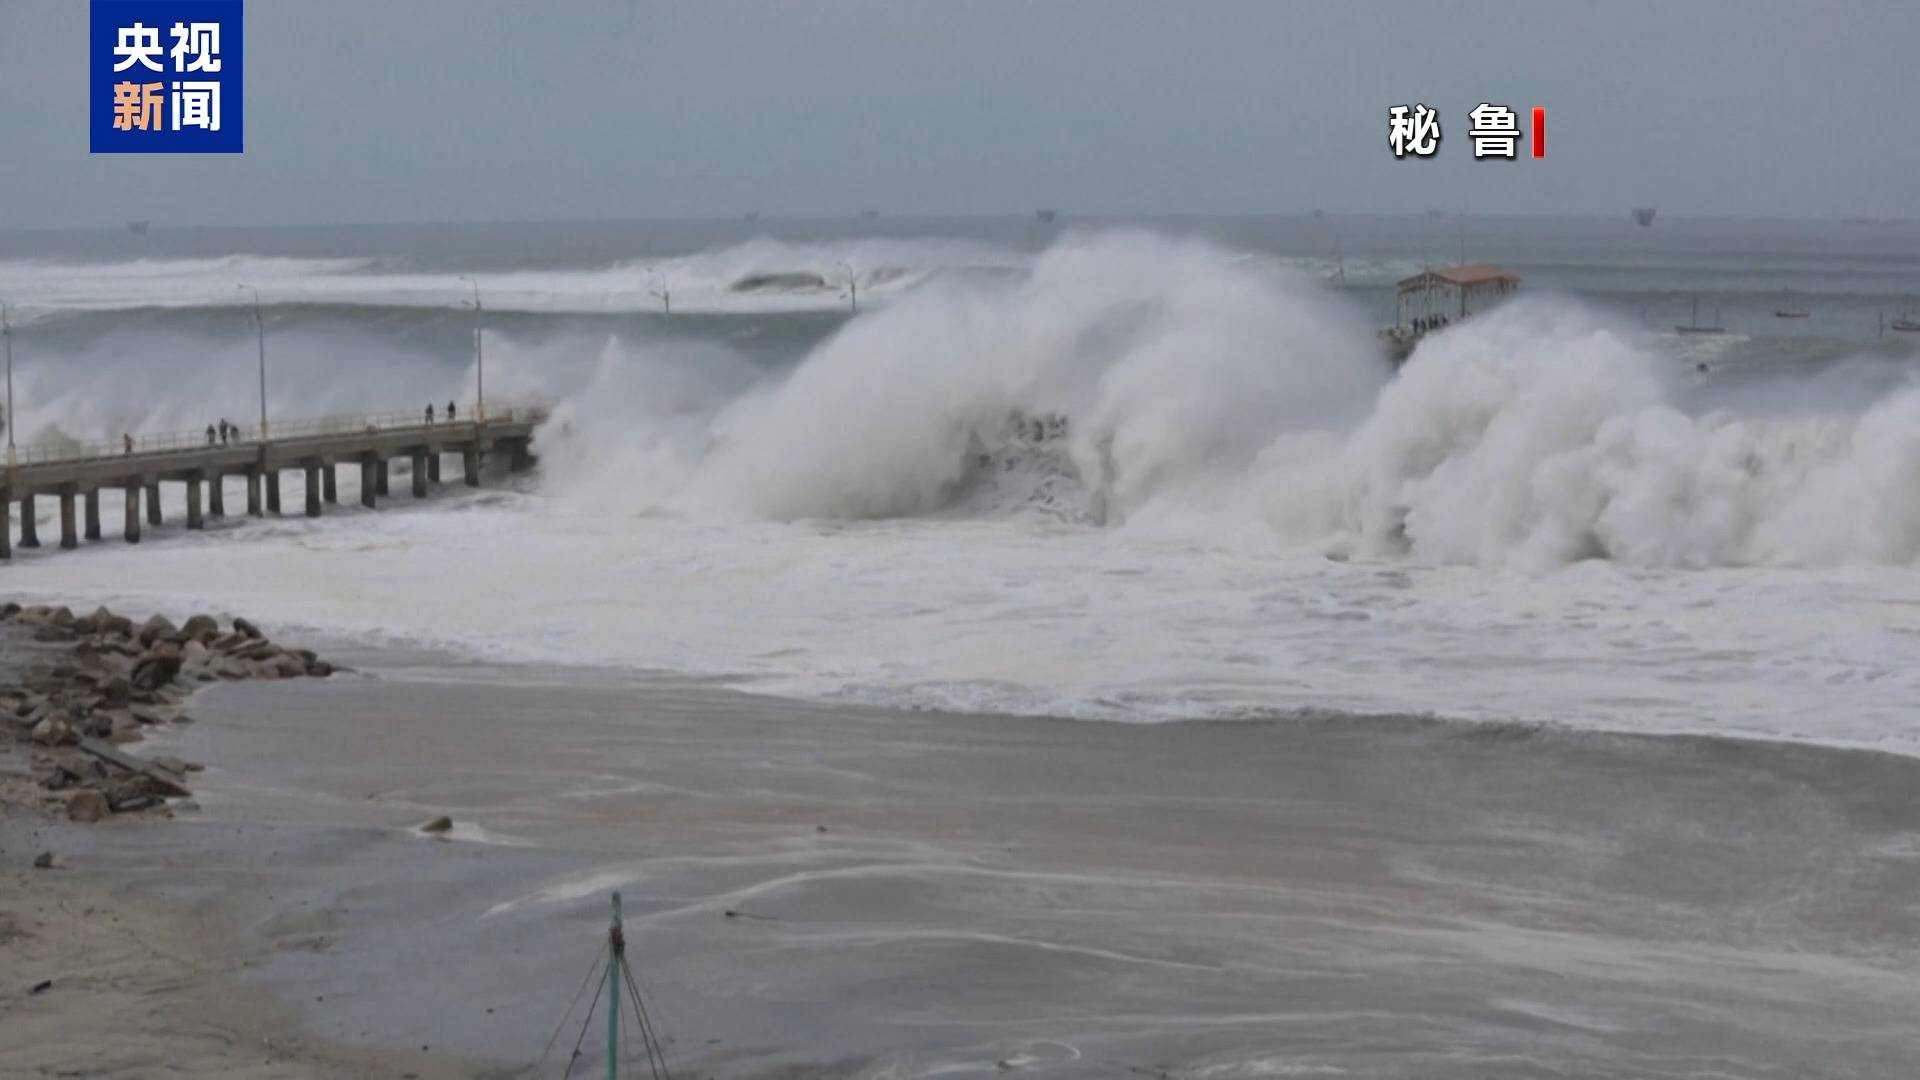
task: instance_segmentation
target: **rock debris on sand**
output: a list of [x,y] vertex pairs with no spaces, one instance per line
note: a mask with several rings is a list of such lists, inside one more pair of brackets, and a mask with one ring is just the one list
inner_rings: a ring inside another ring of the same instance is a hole
[[40,806],[82,823],[165,807],[167,799],[188,796],[184,777],[199,766],[167,756],[146,760],[117,749],[118,745],[141,740],[143,729],[190,722],[180,707],[196,686],[226,680],[326,677],[337,669],[310,651],[276,646],[250,621],[235,617],[226,631],[213,615],[195,614],[178,626],[160,614],[139,623],[103,608],[77,617],[68,607],[0,604],[0,624],[11,624],[36,642],[67,647],[14,681],[0,683],[0,753],[27,752]]

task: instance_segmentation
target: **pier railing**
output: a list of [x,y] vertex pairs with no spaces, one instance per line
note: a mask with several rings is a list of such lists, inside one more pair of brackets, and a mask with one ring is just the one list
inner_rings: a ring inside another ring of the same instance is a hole
[[[546,419],[549,409],[546,403],[533,401],[505,404],[489,403],[482,421],[471,403],[460,405],[460,419],[450,421],[438,413],[431,424],[426,419],[424,410],[331,415],[269,422],[270,443],[280,443],[312,438],[416,429],[423,431],[469,429],[479,425],[538,423]],[[206,430],[138,435],[115,440],[91,442],[44,443],[17,447],[14,459],[19,466],[58,463],[64,464],[142,455],[260,444],[258,426],[230,428],[227,442],[208,441]]]

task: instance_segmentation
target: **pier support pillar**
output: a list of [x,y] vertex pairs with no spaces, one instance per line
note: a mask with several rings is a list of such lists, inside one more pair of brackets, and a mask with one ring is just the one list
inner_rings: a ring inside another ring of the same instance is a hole
[[476,448],[470,448],[462,452],[464,477],[465,484],[470,487],[480,487],[480,464],[481,458],[480,451]]
[[124,490],[125,494],[124,535],[127,543],[139,543],[141,538],[141,494],[144,486],[136,481],[127,483]]
[[389,470],[387,458],[381,457],[376,460],[375,479],[375,489],[378,496],[386,497],[390,494],[389,487]]
[[12,491],[0,491],[0,559],[10,559],[12,554]]
[[427,465],[428,456],[425,452],[415,451],[412,456],[411,486],[413,497],[422,498],[426,496],[428,480]]
[[269,469],[264,475],[266,492],[267,512],[277,516],[282,513],[281,502],[280,478],[278,469]]
[[337,484],[337,471],[335,465],[331,462],[320,465],[323,482],[323,493],[325,502],[330,505],[337,505],[338,501]]
[[64,490],[59,493],[59,500],[61,524],[61,537],[60,546],[64,549],[72,549],[78,547],[78,533],[74,491]]
[[510,470],[517,473],[527,471],[533,467],[534,461],[528,440],[521,439],[513,441],[510,445],[511,452],[510,465]]
[[305,479],[305,512],[307,517],[320,517],[322,512],[320,477],[321,467],[318,463],[310,462],[304,465]]
[[148,482],[145,495],[147,502],[146,508],[148,524],[157,527],[163,524],[162,509],[160,497],[160,487],[158,479]]
[[204,520],[202,508],[201,480],[197,477],[188,477],[186,483],[187,529],[192,530],[204,530]]
[[34,495],[28,494],[20,498],[21,515],[20,536],[19,546],[23,548],[39,548],[40,544],[37,535],[37,522]]
[[216,470],[208,478],[208,512],[210,517],[217,519],[224,518],[224,474]]
[[100,519],[100,491],[96,488],[84,492],[84,538],[89,541],[99,541],[102,537]]
[[439,484],[441,480],[441,454],[437,451],[431,451],[427,457],[427,479],[434,484]]
[[253,517],[263,517],[263,511],[261,499],[261,473],[258,467],[248,469],[245,473],[247,514]]
[[370,458],[360,460],[360,502],[365,507],[371,509],[376,507],[376,462]]

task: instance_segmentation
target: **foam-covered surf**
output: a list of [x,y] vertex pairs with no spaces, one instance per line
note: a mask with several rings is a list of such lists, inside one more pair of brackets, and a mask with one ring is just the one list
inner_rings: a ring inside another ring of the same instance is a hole
[[[552,400],[537,476],[515,487],[386,506],[375,523],[346,508],[317,521],[233,522],[208,534],[16,559],[18,587],[66,597],[212,603],[342,632],[430,642],[486,657],[708,673],[771,692],[922,706],[1134,720],[1256,716],[1329,709],[1808,739],[1920,752],[1906,652],[1920,627],[1920,396],[1908,361],[1873,344],[1745,336],[1704,359],[1615,304],[1549,287],[1429,338],[1396,376],[1377,352],[1370,299],[1285,255],[1140,229],[1071,231],[1030,252],[977,240],[738,245],[599,268],[485,274],[488,395]],[[470,396],[472,313],[402,300],[445,275],[396,272],[389,258],[273,261],[250,255],[150,273],[67,266],[20,299],[37,352],[21,371],[25,438],[187,428],[257,409],[251,310],[207,304],[223,274],[282,272],[293,302],[270,316],[270,407],[278,414],[351,411]],[[795,311],[863,243],[872,306]],[[674,317],[653,318],[642,267],[675,266]],[[749,307],[680,315],[680,295],[701,292]],[[195,304],[153,303],[171,279],[197,282]],[[18,262],[0,265],[15,287],[34,276]]]

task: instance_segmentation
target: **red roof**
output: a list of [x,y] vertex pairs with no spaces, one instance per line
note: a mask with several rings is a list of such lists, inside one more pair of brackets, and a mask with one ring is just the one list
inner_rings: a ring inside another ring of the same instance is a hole
[[1509,281],[1518,283],[1521,279],[1497,266],[1487,263],[1469,263],[1430,269],[1398,283],[1401,288],[1418,284],[1428,277],[1435,278],[1457,286],[1467,286],[1496,281]]

